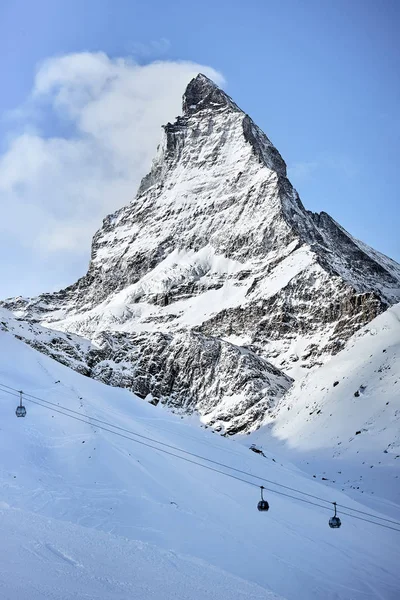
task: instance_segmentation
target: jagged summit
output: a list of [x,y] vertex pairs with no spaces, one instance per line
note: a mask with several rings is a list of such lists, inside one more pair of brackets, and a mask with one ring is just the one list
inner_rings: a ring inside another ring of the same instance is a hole
[[262,130],[253,122],[251,118],[234,103],[232,99],[211,80],[203,74],[199,75],[190,81],[183,96],[182,109],[182,116],[177,117],[174,123],[169,122],[163,126],[165,134],[149,174],[143,178],[138,190],[137,199],[156,184],[161,184],[179,164],[185,167],[189,164],[199,169],[198,174],[199,179],[206,177],[219,165],[220,169],[216,176],[221,178],[225,172],[229,175],[235,171],[240,177],[245,170],[253,171],[254,167],[259,170],[259,163],[281,177],[286,177],[286,164],[278,151]]
[[233,110],[240,111],[239,107],[234,103],[232,99],[211,80],[203,74],[200,73],[190,81],[183,96],[183,115],[190,115],[196,113],[206,108],[210,108],[217,110],[228,108]]

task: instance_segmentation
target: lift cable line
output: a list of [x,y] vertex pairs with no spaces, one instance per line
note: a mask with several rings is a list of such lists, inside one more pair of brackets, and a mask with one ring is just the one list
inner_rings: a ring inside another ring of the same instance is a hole
[[[84,414],[84,419],[89,419],[130,434],[177,451],[191,456],[198,459],[215,464],[218,466],[229,469],[253,478],[259,479],[270,484],[278,486],[293,492],[298,493],[329,504],[336,505],[333,502],[288,486],[283,485],[271,480],[266,479],[263,477],[219,462],[185,450],[180,449],[180,448],[137,433],[120,427],[108,422]],[[360,514],[391,523],[400,527],[400,522],[374,515],[370,513],[356,509],[340,504],[336,504],[340,508],[356,512]],[[23,392],[27,399],[32,398],[53,406],[58,409],[61,409],[77,415],[82,419],[82,414],[78,412],[27,393]],[[21,393],[17,390],[0,382],[0,386],[5,387],[16,392],[13,396]],[[57,410],[62,414],[68,415]],[[89,421],[84,421],[90,423]]]
[[[245,483],[254,487],[261,488],[258,484],[244,479],[237,476],[203,464],[199,463],[195,461],[149,444],[112,430],[96,424],[97,429],[103,430],[123,438],[153,449],[160,452],[174,457],[209,470],[218,473]],[[52,411],[89,425],[94,426],[94,424],[84,418],[74,416],[64,412],[58,408],[53,408],[45,405],[35,400],[27,398],[29,402],[37,405]],[[278,494],[322,508],[326,510],[328,507],[311,502],[307,500],[290,495],[263,487],[263,489]],[[0,390],[16,397],[18,395],[4,390]],[[253,475],[249,474],[250,476],[254,477]]]
[[[97,428],[114,434],[125,439],[132,441],[160,452],[217,473],[231,478],[241,482],[267,491],[279,495],[314,506],[327,510],[329,510],[329,507],[301,498],[276,490],[270,489],[232,474],[220,470],[210,466],[199,463],[195,461],[151,445],[112,430],[96,425]],[[32,403],[52,411],[93,426],[93,423],[84,419],[70,415],[55,408],[50,407],[28,398],[28,400]],[[341,514],[392,530],[400,533],[400,529],[380,523],[341,511]],[[11,392],[7,392],[14,396],[17,395]]]
[[[333,504],[333,502],[325,499],[270,480],[266,479],[262,476],[254,474],[202,456],[198,454],[182,449],[178,447],[138,433],[88,415],[83,415],[77,411],[32,395],[25,392],[24,393],[27,399],[32,398],[39,401],[61,409],[71,413],[91,420],[135,436],[171,449],[205,461],[216,465],[225,468],[232,470],[241,474],[255,478],[270,484],[278,486],[293,492],[298,493],[329,504]],[[0,386],[7,387],[14,391],[18,391],[1,383]]]
[[[251,481],[195,461],[185,457],[152,445],[100,425],[96,425],[97,428],[163,453],[223,475],[255,487],[261,488],[269,492],[273,493],[309,504],[330,511],[329,507],[273,489],[267,488]],[[37,398],[24,392],[27,400],[32,403],[52,411],[89,425],[94,425],[89,419],[101,421],[92,417],[83,417],[80,413],[42,399],[34,400],[30,398]],[[267,480],[251,473],[234,468],[190,452],[163,443],[156,440],[151,440],[158,444],[168,446],[182,453],[191,455],[202,460],[213,463],[224,468],[231,469],[246,475],[252,478],[259,479],[295,492],[319,499],[317,496],[313,496],[273,481]],[[399,522],[381,517],[329,501],[322,499],[324,502],[369,516],[375,519],[379,519],[400,526]],[[399,532],[400,530],[390,526],[341,511],[342,514]],[[20,391],[0,383],[0,386],[9,388],[10,391],[3,389],[1,391],[19,398]],[[74,416],[62,411],[64,410],[77,413],[79,417]],[[101,422],[117,429],[123,429],[105,422]],[[141,435],[124,430],[137,436]],[[51,407],[41,403],[44,402],[51,405]]]
[[[223,468],[231,470],[246,476],[258,479],[264,482],[314,499],[323,502],[334,505],[335,503],[315,495],[304,492],[295,488],[290,487],[265,478],[265,477],[239,469],[212,459],[207,458],[200,455],[160,441],[113,424],[84,414],[84,418],[113,428],[146,440],[193,457],[216,465]],[[82,414],[66,407],[51,402],[24,392],[26,397],[35,399],[55,407],[55,408],[65,410],[82,418]],[[381,517],[375,517],[375,515],[347,507],[343,506],[346,509],[362,513],[370,517],[389,522],[396,525],[400,526],[400,522],[395,521]],[[0,386],[5,386],[1,382]],[[15,391],[14,388],[8,388]]]
[[[38,401],[27,398],[29,402],[37,405],[52,411],[89,425],[94,426],[98,429],[103,430],[123,438],[153,449],[160,452],[174,457],[209,470],[218,473],[245,483],[254,487],[261,488],[258,484],[218,469],[200,463],[185,457],[157,447],[141,441],[99,425],[95,425],[85,418],[73,416],[60,410],[61,407],[53,408],[45,405]],[[265,490],[307,503],[324,509],[329,509],[328,507],[319,504],[278,491],[263,487]],[[17,394],[4,390],[0,390],[13,396],[17,397]],[[249,476],[254,477],[251,473]],[[205,457],[204,460],[208,460]]]
[[[207,440],[202,440],[192,435],[185,434],[180,431],[174,431],[165,427],[161,427],[157,424],[151,422],[147,419],[142,417],[138,417],[137,420],[139,421],[143,421],[146,428],[156,429],[158,432],[161,431],[183,438],[192,440],[198,443],[212,447],[217,450],[221,450]],[[231,448],[225,448],[222,450],[226,453],[230,454],[241,457],[242,453],[236,451]],[[24,392],[25,395],[39,400],[51,404],[49,401],[45,400]],[[81,397],[74,390],[70,388],[70,391],[74,392],[76,397],[81,401]],[[13,390],[10,386],[0,383],[0,386],[6,387]],[[120,429],[136,435],[140,435],[134,432],[119,428]],[[65,409],[80,415],[77,411],[73,411],[70,409],[65,407]],[[64,389],[69,389],[63,383]],[[87,417],[94,420],[96,419],[93,417]],[[118,428],[116,425],[112,425],[113,427]],[[58,403],[54,406],[60,406]],[[207,425],[206,429],[210,428]],[[212,429],[211,432],[215,433]],[[54,389],[53,387],[48,389]],[[97,419],[100,423],[101,421]]]

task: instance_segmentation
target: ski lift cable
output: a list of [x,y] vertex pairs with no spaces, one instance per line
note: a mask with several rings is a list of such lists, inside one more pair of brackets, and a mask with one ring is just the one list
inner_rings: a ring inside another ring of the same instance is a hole
[[[270,484],[278,486],[293,492],[301,494],[330,504],[334,504],[334,502],[326,500],[314,495],[306,493],[296,489],[273,481],[246,471],[238,469],[202,456],[159,441],[153,438],[148,437],[112,424],[108,422],[104,421],[85,415],[85,418],[93,420],[114,428],[147,440],[170,448],[177,451],[214,464],[218,466],[232,470],[253,478],[259,479]],[[336,506],[349,510],[377,519],[391,523],[400,526],[400,522],[385,518],[363,511],[339,504]],[[46,403],[59,409],[59,408],[78,415],[82,417],[81,413],[79,413],[70,409],[24,392],[25,396],[33,398]],[[0,383],[0,386],[8,387],[9,389],[19,393],[19,391],[4,384]]]
[[[329,504],[333,504],[333,502],[288,486],[276,482],[255,474],[216,461],[177,447],[137,433],[131,430],[126,429],[87,415],[84,415],[84,417],[110,427],[152,442],[193,457],[239,473],[282,488]],[[33,398],[50,405],[72,413],[82,417],[82,414],[61,405],[57,404],[51,402],[24,392],[24,394],[28,399]],[[400,526],[400,523],[394,523],[397,524]],[[1,386],[5,385],[0,383]]]
[[[221,467],[226,468],[244,475],[255,478],[267,483],[314,499],[320,501],[330,504],[335,504],[335,503],[315,495],[307,493],[292,487],[281,484],[272,480],[267,479],[263,476],[245,471],[205,457],[195,453],[182,449],[178,447],[138,433],[134,431],[118,426],[106,421],[91,416],[85,415],[86,418],[135,436],[168,448],[211,463]],[[400,522],[390,519],[375,515],[371,513],[343,505],[338,503],[337,506],[344,509],[376,519],[400,526]],[[79,416],[82,414],[61,405],[51,402],[24,392],[24,395],[63,409]],[[192,439],[197,440],[194,437]],[[214,445],[213,447],[217,449]]]
[[[325,499],[296,489],[265,478],[265,477],[252,473],[237,468],[186,450],[184,450],[178,447],[138,433],[88,415],[84,415],[85,418],[89,419],[124,432],[171,449],[211,463],[221,467],[226,468],[247,476],[250,476],[265,482],[312,498],[316,500],[333,504],[331,501]],[[30,397],[55,407],[72,413],[82,417],[82,414],[74,410],[31,395],[24,392],[25,396]]]
[[[96,420],[111,427],[125,431],[132,434],[149,440],[160,445],[163,445],[182,453],[187,454],[204,461],[210,462],[224,468],[227,468],[248,476],[289,490],[304,495],[335,505],[334,502],[326,500],[270,480],[265,479],[259,476],[201,456],[181,449],[135,433],[106,422],[102,422],[96,418],[85,416],[83,419],[81,414],[61,406],[42,399],[37,398],[40,402],[31,399],[36,397],[23,392],[28,401],[63,415],[93,426],[93,423],[86,419]],[[229,473],[214,468],[162,449],[99,425],[96,425],[97,428],[112,433],[121,437],[188,462],[243,482],[256,487],[263,487],[259,485]],[[269,492],[275,493],[292,499],[301,501],[321,508],[330,510],[330,508],[280,491],[264,487]],[[366,515],[375,519],[383,520],[396,525],[400,526],[400,522],[381,517],[343,505],[336,504],[339,507]],[[8,387],[12,391],[0,390],[19,398],[19,391],[4,384],[0,383],[0,386]],[[366,519],[362,519],[374,524],[383,526],[396,531],[400,530],[374,521],[370,521]],[[62,411],[75,412],[80,417],[77,417]],[[344,514],[360,519],[362,518],[340,511]],[[54,409],[41,403],[44,402],[54,407]]]
[[[200,440],[194,436],[191,436],[178,431],[173,431],[170,429],[161,427],[152,423],[149,423],[146,419],[145,426],[154,429],[158,431],[162,431],[180,437],[193,440],[198,443],[212,447],[220,451],[221,449],[205,440]],[[231,454],[237,456],[243,456],[240,452],[235,451],[230,448],[225,448],[222,450],[226,453]],[[49,402],[49,404],[55,404],[48,401],[43,399],[24,392],[25,395],[39,400],[45,402]],[[113,427],[121,429],[123,431],[127,431],[135,435],[139,435],[134,432],[126,430],[110,423],[103,422]],[[80,415],[77,411],[64,407],[65,409]],[[10,386],[0,383],[0,386],[6,387],[13,390]],[[88,418],[102,422],[100,420],[90,416]],[[54,406],[60,406],[58,403]]]
[[[239,473],[248,476],[258,479],[269,484],[278,486],[293,492],[298,493],[329,504],[333,504],[333,502],[325,499],[279,483],[265,478],[265,477],[239,469],[212,459],[207,458],[200,455],[160,441],[154,438],[149,437],[107,422],[85,414],[84,417],[102,424],[130,434],[146,440],[180,452],[216,465]],[[78,412],[63,406],[43,399],[24,392],[27,399],[32,398],[39,401],[72,413],[82,417],[82,414]],[[0,387],[5,384],[0,383]]]
[[[168,455],[180,459],[184,461],[227,476],[258,488],[258,484],[249,481],[229,473],[226,473],[222,471],[197,462],[187,458],[159,448],[112,430],[99,425],[95,425],[96,428],[113,434],[119,437],[126,439]],[[27,398],[28,401],[51,411],[92,426],[94,426],[94,424],[83,418],[74,416],[74,415],[66,413],[61,410],[46,405],[34,400]],[[11,393],[11,395],[16,396],[15,394]],[[7,390],[0,390],[4,392]],[[326,507],[321,507],[322,508],[328,508]]]
[[[299,498],[289,494],[276,490],[270,489],[232,474],[220,470],[197,462],[187,458],[159,448],[117,432],[101,426],[95,426],[99,429],[106,431],[115,435],[153,449],[160,452],[211,471],[231,478],[255,487],[260,488],[269,492],[311,505],[326,510],[330,510],[329,507],[312,502],[303,498]],[[86,420],[63,412],[55,408],[50,407],[28,398],[28,401],[51,411],[58,413],[89,425],[94,425]],[[395,531],[400,533],[400,529],[399,529],[380,523],[341,511],[341,514],[351,517],[379,526]]]
[[[302,498],[298,498],[280,491],[271,489],[264,486],[260,486],[256,483],[247,480],[237,476],[203,464],[187,458],[138,440],[128,436],[104,427],[96,425],[97,429],[103,430],[125,439],[129,440],[144,446],[174,457],[206,469],[226,476],[258,488],[262,488],[264,490],[312,505],[326,510],[330,510],[330,508],[326,506],[318,504]],[[81,417],[77,417],[64,412],[58,408],[51,407],[34,400],[27,398],[28,401],[51,411],[84,423],[93,426],[93,423]],[[17,395],[11,392],[7,392],[15,396]],[[253,477],[250,473],[249,475]]]

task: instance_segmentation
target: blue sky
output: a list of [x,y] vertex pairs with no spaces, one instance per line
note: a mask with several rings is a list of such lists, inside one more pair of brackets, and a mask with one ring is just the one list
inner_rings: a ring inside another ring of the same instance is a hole
[[[0,66],[3,90],[0,98],[0,207],[3,217],[0,224],[0,297],[33,294],[67,285],[84,273],[89,259],[91,236],[104,215],[132,199],[139,178],[146,170],[156,145],[160,123],[179,113],[179,99],[187,79],[200,68],[215,78],[268,135],[288,163],[290,177],[308,210],[328,212],[355,236],[400,261],[400,217],[398,184],[400,133],[399,41],[400,7],[398,0],[377,2],[369,0],[246,0],[204,0],[200,2],[113,0],[3,0],[0,5]],[[103,96],[105,83],[114,87],[112,100]],[[119,114],[109,121],[106,133],[102,123],[112,113]],[[124,114],[131,130],[124,131]]]

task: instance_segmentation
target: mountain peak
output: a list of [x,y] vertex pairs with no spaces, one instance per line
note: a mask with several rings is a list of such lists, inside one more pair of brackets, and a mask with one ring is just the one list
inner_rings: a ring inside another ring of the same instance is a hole
[[[174,407],[190,411],[196,408],[207,422],[228,433],[255,429],[266,421],[289,384],[286,373],[302,375],[342,349],[347,338],[400,298],[400,266],[353,238],[328,215],[307,212],[286,175],[285,162],[266,135],[215,83],[201,73],[188,84],[183,100],[184,116],[164,127],[165,134],[150,172],[143,178],[135,201],[106,218],[93,240],[91,260],[87,274],[66,289],[34,299],[10,299],[0,305],[15,312],[18,317],[41,322],[60,331],[84,335],[94,342],[76,341],[43,328],[35,335],[27,323],[25,335],[14,323],[10,329],[37,348],[85,374],[112,385],[124,386]],[[0,330],[7,320],[0,317]]]
[[183,96],[183,114],[190,115],[207,108],[211,108],[215,110],[228,107],[237,111],[241,110],[226,93],[217,86],[213,81],[200,72],[197,76],[190,81]]

